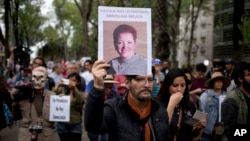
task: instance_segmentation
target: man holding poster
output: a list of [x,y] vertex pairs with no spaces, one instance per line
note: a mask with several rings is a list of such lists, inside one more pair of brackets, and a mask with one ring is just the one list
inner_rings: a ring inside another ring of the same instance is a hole
[[108,7],[100,6],[98,14],[98,51],[98,60],[103,60],[107,61],[110,66],[107,70],[108,74],[136,75],[145,75],[151,73],[152,47],[151,38],[151,9],[147,8],[134,8]]

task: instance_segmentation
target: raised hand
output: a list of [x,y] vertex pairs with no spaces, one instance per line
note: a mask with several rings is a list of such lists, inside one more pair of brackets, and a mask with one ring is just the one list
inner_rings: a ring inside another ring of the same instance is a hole
[[94,87],[96,88],[103,89],[104,87],[104,79],[107,74],[106,68],[110,67],[109,63],[108,65],[104,60],[100,60],[96,61],[93,65],[92,69],[92,73],[94,77]]

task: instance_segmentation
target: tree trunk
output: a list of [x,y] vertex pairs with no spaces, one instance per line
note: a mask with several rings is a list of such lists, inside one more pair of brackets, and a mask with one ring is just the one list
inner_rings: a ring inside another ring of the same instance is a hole
[[156,20],[157,22],[155,26],[156,26],[156,39],[158,39],[156,45],[155,52],[155,56],[160,59],[162,60],[166,60],[168,59],[170,54],[169,41],[170,41],[169,36],[167,32],[167,5],[165,0],[157,0],[156,3],[156,13],[158,17]]
[[[88,49],[89,45],[88,40],[88,21],[87,17],[88,11],[88,6],[86,0],[82,0],[82,19],[83,33],[83,37],[82,52],[82,56],[89,56],[88,55]],[[80,58],[81,56],[77,56],[77,58]]]
[[[9,43],[8,45],[9,39],[9,16],[10,4],[8,0],[5,0],[4,3],[5,11],[4,15],[5,31],[5,40],[3,37],[3,44],[5,48],[5,59],[9,57],[10,54],[9,49]],[[6,63],[5,61],[4,63]]]
[[173,67],[176,68],[178,67],[177,54],[178,43],[177,38],[178,34],[177,34],[179,29],[179,25],[180,17],[181,8],[182,0],[178,0],[177,7],[175,13],[176,20],[175,23],[176,26],[172,28],[172,38],[173,36],[172,43],[172,51],[173,57],[172,55],[173,63]]
[[193,43],[194,29],[197,19],[199,15],[200,9],[203,3],[203,0],[199,0],[199,3],[197,7],[196,6],[197,10],[195,10],[195,7],[194,0],[192,0],[191,16],[191,26],[190,35],[188,48],[187,61],[187,67],[190,68],[191,66],[191,56]]

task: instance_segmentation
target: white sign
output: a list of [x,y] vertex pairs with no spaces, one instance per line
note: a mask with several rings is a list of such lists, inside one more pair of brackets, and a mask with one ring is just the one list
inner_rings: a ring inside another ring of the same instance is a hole
[[49,120],[52,121],[69,122],[70,120],[70,96],[58,96],[54,95],[50,97],[50,115]]
[[[152,64],[151,66],[152,56],[152,44],[151,21],[151,8],[140,8],[118,7],[113,7],[99,6],[98,11],[98,59],[100,60],[104,59],[107,63],[111,64],[111,71],[108,70],[108,73],[115,74],[126,74],[130,75],[143,74],[151,74]],[[118,59],[119,61],[119,67],[118,64]]]

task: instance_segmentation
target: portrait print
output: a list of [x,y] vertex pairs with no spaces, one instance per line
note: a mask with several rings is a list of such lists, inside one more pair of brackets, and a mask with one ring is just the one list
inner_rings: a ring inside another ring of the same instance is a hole
[[[98,39],[98,59],[104,59],[111,66],[107,70],[108,75],[109,74],[137,75],[143,75],[150,74],[151,72],[152,45],[151,40],[151,21],[147,17],[151,17],[151,11],[147,9],[139,8],[128,8],[106,7],[99,7],[99,25],[100,25],[98,29],[99,33]],[[144,16],[149,14],[150,16]]]
[[103,34],[104,40],[103,45],[104,43],[104,60],[108,62],[111,66],[108,70],[107,68],[108,73],[113,74],[147,74],[147,38],[146,30],[143,30],[147,27],[145,22],[114,22],[104,21],[104,30]]

